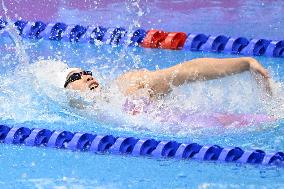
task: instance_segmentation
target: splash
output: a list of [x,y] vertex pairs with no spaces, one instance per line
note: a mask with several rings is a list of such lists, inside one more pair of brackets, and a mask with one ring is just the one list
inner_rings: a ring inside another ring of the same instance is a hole
[[7,24],[4,29],[4,32],[6,32],[13,42],[15,46],[14,48],[16,56],[17,56],[20,63],[23,64],[28,64],[29,62],[29,57],[25,51],[26,47],[23,43],[22,40],[21,35],[20,37],[19,32],[13,22],[8,16],[8,10],[5,5],[4,0],[2,0],[2,8],[4,11],[5,16],[7,23]]
[[[273,89],[274,97],[267,99],[263,93],[263,89],[256,82],[249,72],[228,77],[223,79],[204,82],[198,82],[187,84],[174,88],[170,94],[150,104],[147,111],[143,111],[134,115],[130,111],[125,111],[124,107],[126,102],[129,98],[124,96],[116,86],[114,80],[105,81],[103,88],[99,93],[88,92],[84,93],[79,93],[62,89],[65,79],[60,76],[69,66],[65,63],[61,61],[49,60],[45,60],[24,66],[20,66],[15,72],[0,76],[1,81],[0,86],[1,90],[0,95],[0,117],[4,120],[13,120],[17,123],[33,120],[34,121],[54,122],[59,121],[65,124],[86,122],[89,123],[99,122],[101,127],[109,127],[107,129],[129,131],[142,131],[167,134],[176,134],[180,136],[185,136],[189,134],[198,134],[203,135],[204,131],[213,133],[236,132],[243,131],[248,128],[241,128],[236,125],[236,121],[226,127],[220,127],[217,123],[213,125],[215,115],[226,114],[235,114],[258,115],[258,119],[263,119],[262,115],[272,116],[278,119],[282,119],[284,115],[283,98],[283,88],[281,83],[274,82]],[[261,126],[253,124],[246,124],[253,130],[260,130]],[[102,78],[107,77],[103,74]],[[15,81],[15,75],[18,75]],[[211,123],[211,127],[207,126]]]
[[43,63],[42,61],[37,63],[18,67],[12,72],[7,73],[7,75],[1,75],[0,78],[1,81],[0,86],[1,90],[0,95],[0,116],[2,120],[13,120],[17,123],[28,121],[44,121],[49,122],[62,121],[64,120],[68,122],[68,118],[65,120],[67,114],[70,114],[63,109],[66,98],[64,92],[58,87],[54,73],[67,65],[59,61],[57,64],[52,64],[52,62],[46,61]]

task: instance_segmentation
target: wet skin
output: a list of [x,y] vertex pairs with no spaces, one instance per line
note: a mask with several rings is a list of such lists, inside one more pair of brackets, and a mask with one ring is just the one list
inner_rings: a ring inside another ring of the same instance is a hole
[[[116,79],[116,83],[123,94],[127,96],[135,94],[139,89],[145,89],[145,95],[152,97],[158,95],[163,95],[169,93],[171,90],[171,86],[178,86],[189,82],[202,81],[224,77],[246,71],[254,72],[262,76],[262,80],[265,84],[267,93],[271,95],[271,92],[269,82],[269,76],[268,72],[256,59],[248,57],[242,57],[240,58],[225,58],[221,59],[213,58],[200,58],[178,64],[174,66],[162,70],[150,71],[145,69],[127,72],[121,75]],[[100,86],[97,79],[89,75],[81,75],[81,79],[72,82],[67,85],[67,88],[80,91],[89,91],[87,90],[100,91]],[[83,71],[79,69],[69,73],[67,78],[73,73]]]

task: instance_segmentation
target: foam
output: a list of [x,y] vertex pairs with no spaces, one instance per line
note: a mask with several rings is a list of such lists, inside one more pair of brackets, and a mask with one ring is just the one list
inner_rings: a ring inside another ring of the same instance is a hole
[[39,83],[48,83],[59,88],[64,88],[64,83],[66,79],[66,77],[70,71],[68,65],[61,61],[49,60],[41,60],[39,61],[34,63],[31,67],[32,74],[35,76]]

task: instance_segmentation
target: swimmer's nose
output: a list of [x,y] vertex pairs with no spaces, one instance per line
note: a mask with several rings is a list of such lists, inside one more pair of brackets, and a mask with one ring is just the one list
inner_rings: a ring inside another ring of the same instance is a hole
[[88,80],[86,81],[89,81],[94,80],[92,79],[94,78],[90,77],[86,79]]
[[99,84],[97,80],[91,76],[87,75],[89,76],[85,76],[85,80],[88,85],[88,87],[92,90],[99,87]]
[[83,75],[84,80],[87,82],[94,80],[94,78],[92,76],[88,75]]

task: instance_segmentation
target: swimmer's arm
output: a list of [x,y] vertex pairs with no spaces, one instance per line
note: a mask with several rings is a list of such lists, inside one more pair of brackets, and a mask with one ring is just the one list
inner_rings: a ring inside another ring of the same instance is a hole
[[149,74],[145,82],[151,89],[155,93],[165,94],[171,91],[171,86],[178,86],[188,82],[209,80],[223,77],[239,73],[250,70],[260,74],[265,78],[266,88],[267,92],[271,95],[271,91],[268,79],[269,77],[268,71],[255,59],[250,57],[243,57],[239,58],[225,58],[221,59],[215,58],[200,58],[185,62],[166,69],[154,71]]
[[172,67],[162,70],[155,71],[157,75],[164,78],[165,81],[171,82],[173,86],[178,86],[184,83],[189,82],[200,80],[207,80],[214,79],[231,75],[239,73],[250,70],[254,71],[260,74],[265,78],[269,78],[269,75],[266,69],[256,60],[252,58],[248,57],[244,57],[240,58],[225,58],[221,59],[213,58],[202,58],[194,59],[190,61],[182,63]]

